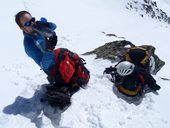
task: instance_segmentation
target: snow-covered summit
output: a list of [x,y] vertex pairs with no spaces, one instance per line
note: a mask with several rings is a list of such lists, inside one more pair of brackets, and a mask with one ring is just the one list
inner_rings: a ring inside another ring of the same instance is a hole
[[170,18],[166,12],[162,9],[159,7],[158,6],[156,1],[150,0],[142,0],[138,1],[134,0],[130,0],[132,1],[128,2],[126,8],[130,10],[134,10],[134,11],[138,12],[141,17],[145,17],[146,15],[150,17],[159,21],[165,22],[169,24],[170,24]]

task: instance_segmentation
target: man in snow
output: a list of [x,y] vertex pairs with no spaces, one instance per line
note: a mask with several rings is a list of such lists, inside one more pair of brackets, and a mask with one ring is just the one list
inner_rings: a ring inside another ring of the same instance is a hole
[[[23,32],[24,38],[24,46],[26,54],[34,60],[48,76],[47,78],[51,85],[55,85],[54,86],[50,86],[46,89],[52,90],[56,87],[64,90],[64,92],[68,92],[68,88],[71,95],[79,89],[80,85],[82,87],[83,84],[87,84],[88,81],[90,76],[88,71],[85,67],[83,61],[77,54],[70,51],[68,49],[60,48],[54,50],[55,46],[57,43],[57,37],[55,32],[53,31],[57,28],[55,24],[51,22],[47,22],[47,18],[41,18],[40,22],[35,20],[35,19],[29,12],[25,11],[19,11],[15,16],[15,20],[17,24]],[[62,86],[67,87],[63,89]],[[71,93],[70,90],[73,91]]]
[[38,21],[36,22],[34,17],[32,17],[30,13],[26,11],[20,11],[22,12],[18,12],[15,17],[15,20],[17,24],[23,32],[24,38],[24,46],[26,54],[34,60],[47,74],[52,65],[54,65],[54,52],[52,52],[57,42],[57,37],[55,34],[48,39],[44,36],[43,35],[38,33],[35,31],[33,26],[38,26],[47,27],[52,31],[56,29],[56,25],[53,23],[45,21]]

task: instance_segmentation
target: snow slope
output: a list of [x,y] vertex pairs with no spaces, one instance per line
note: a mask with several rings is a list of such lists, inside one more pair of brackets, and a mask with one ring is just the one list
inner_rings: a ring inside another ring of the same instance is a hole
[[[1,60],[0,67],[0,77],[1,81],[0,92],[0,128],[55,128],[110,128],[145,128],[170,128],[170,105],[169,101],[170,97],[169,90],[170,92],[170,82],[160,79],[160,76],[170,78],[170,54],[169,50],[170,44],[170,26],[161,22],[155,21],[148,17],[142,18],[135,13],[125,9],[125,7],[127,0],[62,0],[50,0],[46,1],[38,0],[11,0],[1,1],[0,7],[1,27],[0,32],[1,36],[0,49]],[[14,19],[14,15],[21,10],[28,10],[38,19],[43,16],[57,24],[58,27],[56,31],[59,38],[58,45],[57,47],[65,47],[80,54],[100,46],[109,41],[119,40],[118,38],[112,37],[107,37],[101,32],[112,33],[125,38],[137,45],[146,44],[150,44],[156,46],[156,53],[166,64],[158,74],[154,76],[158,84],[162,87],[158,94],[148,93],[141,102],[130,103],[123,99],[123,97],[117,93],[111,82],[105,77],[102,75],[104,68],[112,65],[110,61],[99,59],[95,61],[95,55],[86,56],[82,56],[87,62],[87,66],[91,73],[91,78],[87,88],[81,90],[72,97],[72,105],[64,112],[57,112],[51,108],[40,104],[39,99],[43,94],[44,84],[47,83],[45,75],[33,61],[29,58],[25,54],[22,42],[23,38],[22,33],[15,24]],[[168,1],[163,0],[159,0],[159,5],[168,12],[170,10]]]
[[170,9],[169,11],[170,5],[170,0],[155,0],[160,8],[164,9],[164,10],[168,15],[169,17],[170,13]]

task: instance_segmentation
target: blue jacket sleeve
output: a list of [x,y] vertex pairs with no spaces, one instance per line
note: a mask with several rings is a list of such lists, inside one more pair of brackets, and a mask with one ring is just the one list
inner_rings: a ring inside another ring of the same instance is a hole
[[41,67],[44,69],[42,70],[48,71],[50,68],[51,67],[55,64],[55,55],[53,51],[49,52],[47,52],[43,53],[43,57],[41,63]]
[[[26,54],[34,60],[44,71],[48,71],[50,67],[52,67],[55,63],[55,55],[53,51],[49,52],[43,51],[38,47],[36,45],[33,39],[28,37],[27,36],[24,40],[24,46]],[[40,46],[41,48],[41,45]]]
[[36,46],[33,39],[28,37],[24,38],[24,47],[26,54],[30,57],[40,66],[40,63],[42,59],[43,55],[43,54],[40,49]]

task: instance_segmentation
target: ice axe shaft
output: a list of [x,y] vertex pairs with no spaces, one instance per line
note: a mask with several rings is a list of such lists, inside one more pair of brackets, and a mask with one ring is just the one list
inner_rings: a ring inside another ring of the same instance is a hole
[[159,77],[163,80],[165,80],[170,81],[170,79],[169,78],[161,77]]
[[51,30],[48,28],[43,29],[43,31],[37,28],[38,27],[33,27],[33,30],[41,35],[43,35],[45,37],[49,38],[55,35],[55,32]]

